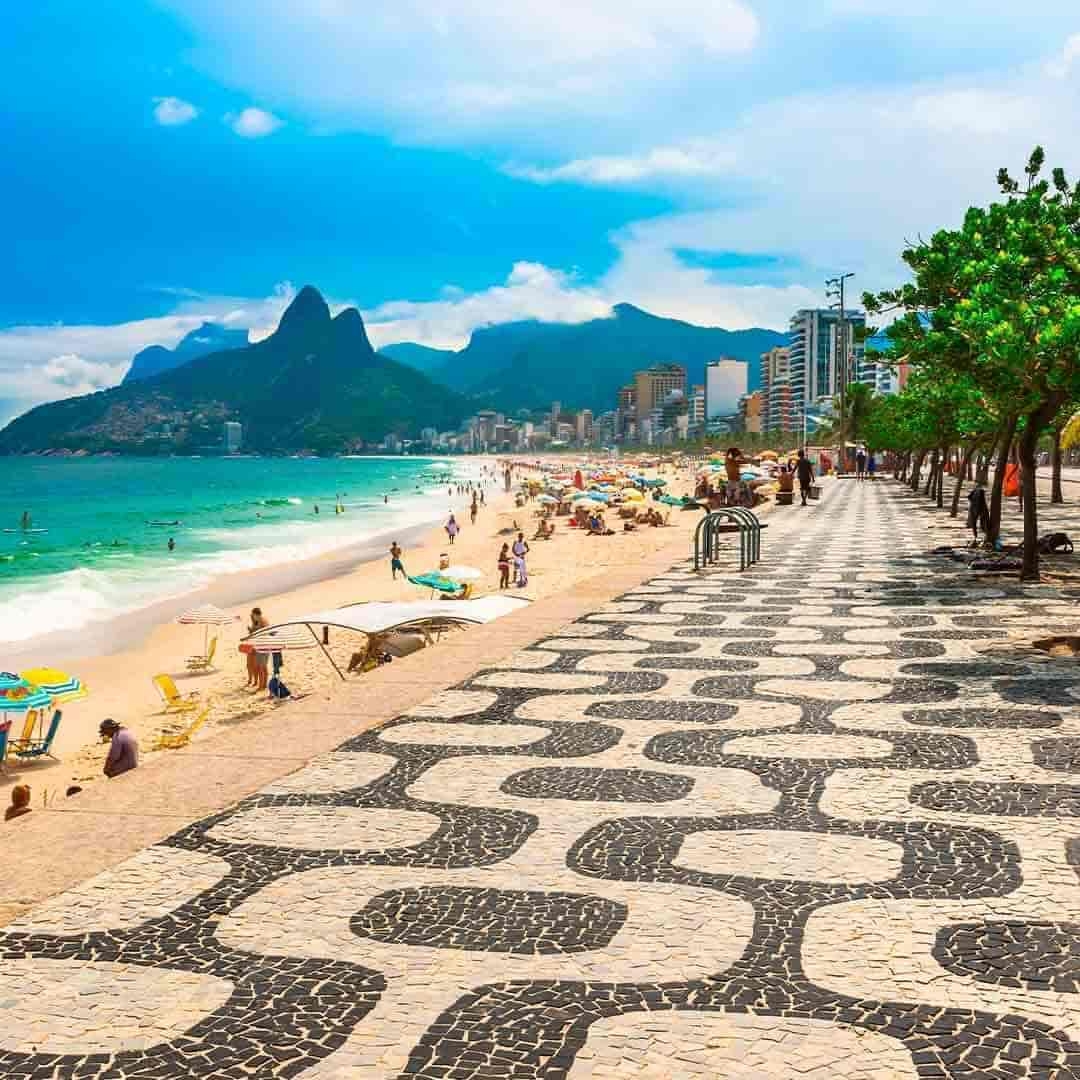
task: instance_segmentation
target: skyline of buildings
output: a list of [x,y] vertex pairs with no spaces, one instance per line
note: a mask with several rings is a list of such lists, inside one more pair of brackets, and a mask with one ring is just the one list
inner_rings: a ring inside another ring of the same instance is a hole
[[[789,343],[762,353],[758,361],[759,386],[751,392],[751,363],[725,355],[705,363],[704,383],[689,386],[687,367],[678,363],[658,363],[633,372],[629,381],[617,390],[612,410],[596,414],[590,409],[567,409],[557,400],[546,413],[522,410],[514,418],[492,410],[482,410],[466,421],[459,432],[438,433],[425,428],[426,445],[449,450],[536,450],[560,446],[669,445],[675,442],[724,434],[813,432],[822,422],[831,421],[845,367],[849,383],[862,382],[881,394],[897,393],[907,380],[903,364],[895,371],[867,357],[858,330],[865,326],[865,313],[847,308],[842,319],[837,308],[803,308],[792,314]],[[874,339],[880,349],[888,343]]]

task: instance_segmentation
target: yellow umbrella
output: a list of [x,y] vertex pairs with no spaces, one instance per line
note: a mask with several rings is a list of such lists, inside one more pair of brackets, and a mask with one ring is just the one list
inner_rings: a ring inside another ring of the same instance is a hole
[[644,497],[641,491],[635,488],[627,488],[622,491],[622,499],[629,501],[641,501]]
[[27,670],[20,673],[21,677],[27,681],[36,685],[49,694],[55,705],[86,698],[89,693],[88,688],[77,678],[56,668],[42,667]]

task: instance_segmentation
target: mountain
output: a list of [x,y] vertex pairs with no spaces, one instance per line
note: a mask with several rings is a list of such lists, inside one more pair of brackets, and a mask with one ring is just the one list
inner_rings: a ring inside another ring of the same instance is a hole
[[389,433],[410,437],[427,425],[442,429],[455,426],[469,410],[463,398],[411,368],[376,353],[370,345],[360,313],[351,307],[332,318],[324,298],[308,285],[295,298],[272,335],[256,344],[207,354],[161,374],[90,395],[39,406],[0,430],[0,453],[18,453],[57,448],[143,452],[189,452],[222,444],[222,422],[235,419],[244,425],[244,448],[265,452],[302,450],[333,453],[376,443]]
[[748,362],[748,386],[751,392],[760,386],[760,354],[787,342],[787,334],[759,328],[737,331],[698,326],[678,320],[658,317],[626,303],[614,307],[612,316],[577,324],[549,323],[532,320],[496,325],[475,331],[468,345],[435,368],[435,351],[414,345],[391,346],[383,350],[410,364],[421,360],[432,377],[469,397],[474,408],[489,406],[506,410],[547,408],[555,399],[570,407],[587,407],[599,412],[614,408],[618,389],[630,381],[635,371],[654,364],[674,362],[687,367],[689,384],[703,384],[705,363],[725,355]]
[[429,375],[435,375],[440,369],[449,365],[457,354],[452,350],[439,349],[408,342],[385,346],[379,350],[381,354]]
[[128,372],[123,379],[124,383],[149,378],[180,366],[209,353],[244,347],[248,342],[248,330],[230,330],[218,324],[204,322],[201,326],[187,334],[173,350],[159,345],[152,345],[137,353]]

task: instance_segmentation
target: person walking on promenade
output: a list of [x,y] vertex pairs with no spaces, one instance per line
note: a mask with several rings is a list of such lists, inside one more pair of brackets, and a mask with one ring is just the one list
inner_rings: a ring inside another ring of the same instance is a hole
[[857,480],[861,481],[865,480],[867,457],[865,448],[861,445],[857,448],[856,457],[856,476]]
[[813,467],[804,450],[800,449],[797,456],[796,469],[795,469],[800,489],[801,504],[804,508],[808,503],[809,492],[814,480],[814,472]]

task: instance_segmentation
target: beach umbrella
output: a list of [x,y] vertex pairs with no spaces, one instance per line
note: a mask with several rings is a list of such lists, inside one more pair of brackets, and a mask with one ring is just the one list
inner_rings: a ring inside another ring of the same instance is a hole
[[477,568],[469,566],[454,566],[438,572],[445,578],[459,582],[478,580],[484,576],[483,571]]
[[0,713],[19,713],[46,708],[52,703],[52,697],[45,690],[14,673],[2,672],[0,676]]
[[761,452],[758,456],[765,459],[776,460],[779,458],[779,454],[775,451],[767,450]]
[[684,505],[684,500],[671,495],[664,495],[658,500],[663,504],[671,506],[680,506]]
[[553,505],[558,503],[559,499],[547,494],[545,494],[538,497],[537,502],[546,505]]
[[625,488],[622,492],[623,499],[629,501],[641,501],[644,497],[642,493],[639,489],[630,487],[632,488]]
[[45,691],[57,705],[85,698],[89,692],[79,679],[55,668],[36,668],[20,672],[21,678]]
[[281,652],[314,648],[320,645],[310,627],[303,625],[286,625],[260,631],[241,642],[241,650],[263,653]]
[[232,617],[219,608],[211,604],[206,604],[187,610],[177,617],[176,622],[180,624],[204,626],[204,645],[203,656],[207,653],[208,647],[209,627],[227,625],[234,621]]

